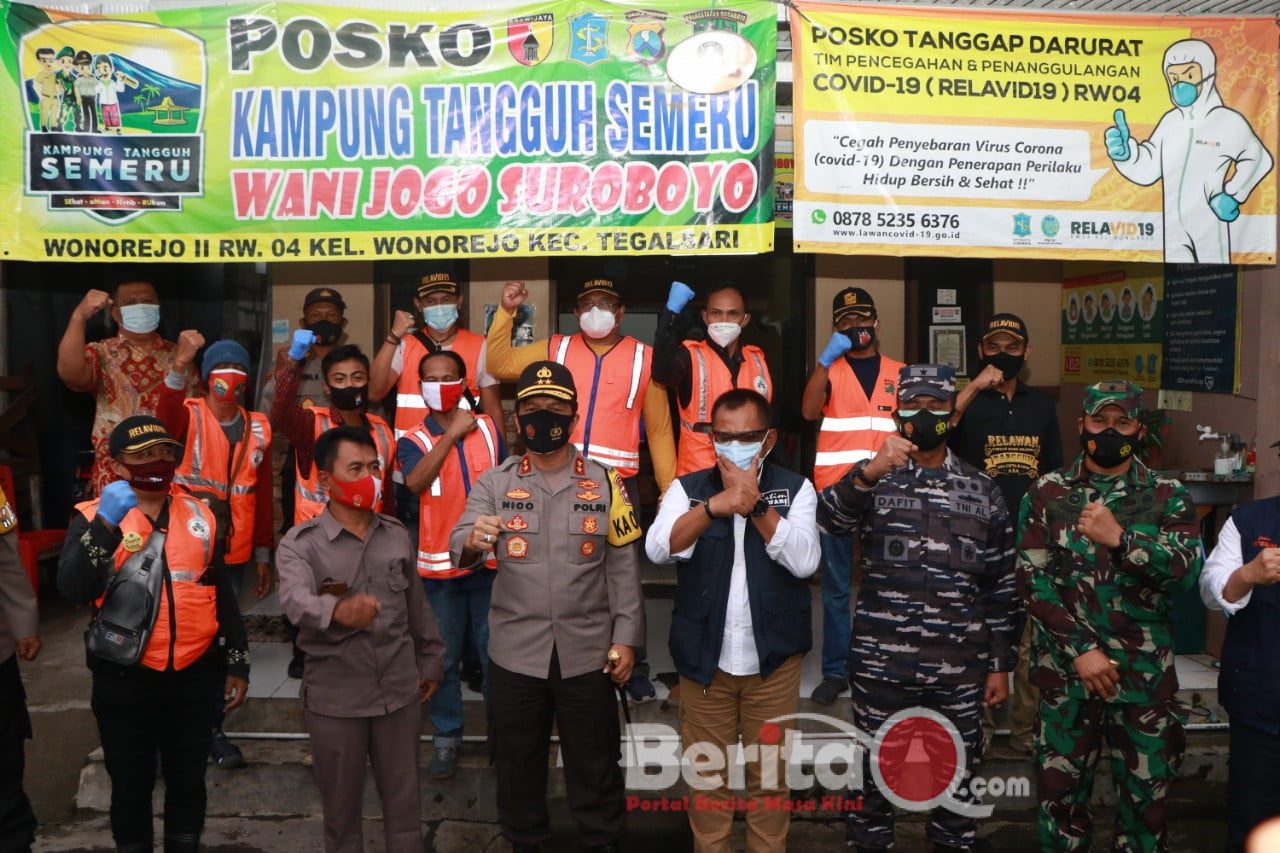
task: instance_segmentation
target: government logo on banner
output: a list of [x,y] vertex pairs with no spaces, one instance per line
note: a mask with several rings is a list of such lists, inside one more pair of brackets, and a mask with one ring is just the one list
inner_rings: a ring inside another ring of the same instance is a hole
[[544,13],[516,18],[509,21],[507,27],[507,44],[513,58],[518,62],[528,67],[534,67],[547,59],[550,55],[554,39],[554,14]]
[[181,211],[183,197],[203,195],[203,116],[206,86],[205,44],[186,31],[140,23],[105,20],[83,20],[41,26],[26,34],[20,41],[18,62],[25,112],[24,189],[27,195],[46,197],[49,211],[85,214],[106,223],[122,223],[150,211]]

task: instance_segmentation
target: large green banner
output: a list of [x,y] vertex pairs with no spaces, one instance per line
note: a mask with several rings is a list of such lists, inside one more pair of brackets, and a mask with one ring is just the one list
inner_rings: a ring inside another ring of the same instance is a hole
[[0,191],[4,200],[0,258],[31,260],[273,261],[518,255],[760,252],[772,249],[776,8],[771,2],[560,2],[534,5],[400,4],[394,10],[328,3],[156,3],[141,13],[109,14],[111,4],[0,0],[5,29],[0,35]]

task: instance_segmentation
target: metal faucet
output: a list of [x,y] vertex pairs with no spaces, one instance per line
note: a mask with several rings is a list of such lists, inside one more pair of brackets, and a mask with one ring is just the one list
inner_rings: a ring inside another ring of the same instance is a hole
[[1214,432],[1212,426],[1201,425],[1197,424],[1196,429],[1199,434],[1197,440],[1200,442],[1225,440],[1233,449],[1243,447],[1243,443],[1239,435],[1234,433],[1222,433]]

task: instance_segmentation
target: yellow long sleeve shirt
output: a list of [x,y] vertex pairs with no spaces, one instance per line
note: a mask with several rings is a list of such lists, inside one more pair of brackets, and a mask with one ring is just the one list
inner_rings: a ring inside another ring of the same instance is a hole
[[[660,491],[664,493],[675,476],[676,462],[675,447],[667,392],[664,386],[651,380],[645,389],[642,404],[642,414],[655,476]],[[548,345],[546,338],[518,348],[511,345],[513,315],[500,307],[495,312],[486,340],[486,368],[494,376],[503,380],[516,380],[523,369],[534,362],[547,359]],[[596,344],[587,339],[587,343],[598,354],[604,354],[610,347]]]

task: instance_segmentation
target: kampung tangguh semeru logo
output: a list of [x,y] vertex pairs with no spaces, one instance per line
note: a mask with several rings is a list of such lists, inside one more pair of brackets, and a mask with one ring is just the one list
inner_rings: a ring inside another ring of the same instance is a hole
[[203,171],[202,126],[207,76],[204,42],[190,33],[143,23],[81,19],[44,25],[24,35],[19,47],[20,76],[27,106],[25,193],[46,196],[51,211],[81,212],[108,223],[120,223],[150,211],[180,210],[183,196],[202,195]]

